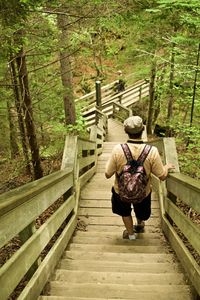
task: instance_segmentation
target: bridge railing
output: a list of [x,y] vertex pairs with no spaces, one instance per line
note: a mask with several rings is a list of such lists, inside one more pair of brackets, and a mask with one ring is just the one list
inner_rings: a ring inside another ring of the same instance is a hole
[[[134,85],[129,87],[124,91],[120,93],[115,94],[109,93],[107,97],[102,97],[101,104],[102,105],[97,108],[100,110],[108,117],[112,115],[113,115],[113,103],[117,103],[121,105],[122,107],[126,108],[130,108],[134,103],[139,101],[143,98],[149,95],[149,84],[146,80],[141,80],[137,82]],[[87,95],[82,97],[78,100],[76,101],[86,101],[84,107],[81,111],[84,118],[88,127],[89,127],[94,124],[95,124],[96,112],[96,96],[95,92],[93,92],[93,96],[91,99],[90,93],[87,100]],[[102,89],[104,88],[103,86]]]
[[[190,213],[194,213],[197,217],[200,213],[200,182],[186,175],[180,173],[178,163],[175,143],[174,138],[165,138],[152,143],[158,148],[165,163],[170,162],[174,163],[176,167],[175,172],[169,174],[167,178],[166,182],[160,182],[160,180],[154,176],[153,179],[153,187],[158,192],[161,210],[161,218],[163,231],[168,240],[185,270],[189,280],[194,288],[196,294],[200,296],[200,225],[190,218]],[[187,208],[187,214],[182,208],[183,207]]]
[[[76,99],[75,101],[76,103],[80,102],[87,103],[87,106],[91,104],[96,103],[96,92],[95,90],[91,92]],[[101,88],[101,94],[102,98],[105,98],[110,97],[115,93],[114,91],[114,87],[117,82],[118,81],[115,81],[111,83],[103,86]]]
[[[45,177],[0,195],[0,252],[8,256],[1,262],[0,277],[0,300],[7,300],[12,293],[12,299],[35,299],[39,296],[48,280],[51,273],[57,264],[73,233],[77,224],[77,214],[78,200],[81,187],[86,183],[95,172],[98,155],[102,152],[102,144],[105,139],[106,129],[106,125],[105,118],[99,118],[97,126],[92,126],[90,130],[90,140],[84,140],[71,135],[66,138],[61,170]],[[16,288],[19,284],[26,287],[19,293]],[[16,251],[11,251],[13,244],[16,244],[16,239],[18,244]],[[7,254],[8,248],[11,253]]]

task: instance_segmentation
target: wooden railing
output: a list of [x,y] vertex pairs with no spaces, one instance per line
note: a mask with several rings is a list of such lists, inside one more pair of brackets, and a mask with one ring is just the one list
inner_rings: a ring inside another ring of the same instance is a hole
[[165,163],[170,162],[174,163],[176,167],[175,172],[169,174],[167,178],[166,182],[162,182],[157,178],[153,176],[153,188],[158,192],[161,210],[162,229],[164,233],[176,254],[186,272],[187,276],[195,290],[196,294],[200,296],[200,226],[191,219],[181,208],[187,205],[188,212],[193,211],[197,216],[200,212],[200,182],[180,173],[178,163],[174,138],[163,138],[165,139],[152,142],[159,150]]
[[[57,264],[73,233],[76,227],[77,221],[77,211],[79,195],[81,187],[92,177],[96,169],[97,157],[102,151],[102,146],[106,133],[106,125],[105,118],[99,118],[98,126],[92,126],[90,130],[90,140],[84,140],[71,135],[66,138],[61,170],[45,177],[0,195],[0,251],[6,251],[13,242],[13,237],[19,240],[19,249],[14,252],[9,254],[9,258],[3,262],[0,271],[0,300],[7,300],[14,290],[16,294],[16,287],[19,283],[23,286],[22,280],[27,281],[26,285],[21,293],[11,299],[37,299],[49,278],[50,274]],[[41,216],[43,214],[48,215],[45,221]],[[41,225],[41,219],[44,223]]]
[[123,122],[125,119],[131,116],[132,116],[132,110],[128,108],[127,108],[120,104],[116,102],[113,102],[113,110],[112,117],[115,118],[116,118]]
[[[80,97],[75,100],[76,103],[80,102],[87,103],[87,106],[91,104],[96,103],[96,92],[95,90],[85,95]],[[105,98],[110,97],[115,94],[114,89],[114,85],[118,82],[116,81],[115,81],[111,83],[103,86],[101,88],[101,94],[102,98]]]
[[[146,80],[141,80],[137,82],[133,85],[134,86],[128,87],[125,91],[112,95],[110,92],[109,96],[103,97],[102,96],[101,105],[102,106],[98,107],[96,105],[96,97],[95,92],[92,93],[93,97],[91,97],[90,93],[87,100],[87,94],[84,99],[86,102],[83,109],[82,110],[82,114],[86,122],[86,125],[89,127],[94,124],[95,124],[96,120],[96,109],[100,110],[108,117],[112,116],[113,114],[113,104],[116,105],[116,103],[120,104],[122,109],[122,107],[126,108],[130,108],[135,102],[139,101],[143,98],[149,95],[149,84]],[[80,101],[84,100],[81,96]],[[104,88],[103,86],[102,89]]]

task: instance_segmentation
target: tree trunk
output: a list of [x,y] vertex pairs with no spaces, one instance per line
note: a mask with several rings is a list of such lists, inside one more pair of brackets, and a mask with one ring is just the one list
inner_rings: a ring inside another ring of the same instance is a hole
[[173,115],[173,111],[174,95],[174,79],[175,61],[175,43],[172,43],[171,61],[170,64],[171,68],[170,69],[170,73],[169,90],[169,98],[168,107],[167,118],[168,122],[172,119]]
[[70,54],[68,49],[70,49],[69,42],[68,23],[68,19],[66,15],[57,14],[57,21],[58,27],[61,31],[60,40],[60,61],[61,77],[64,93],[63,98],[64,104],[65,120],[65,124],[75,124],[76,118],[75,109],[75,105],[73,92],[72,77],[72,68],[71,63]]
[[16,71],[15,64],[12,58],[11,59],[10,65],[11,69],[10,69],[13,86],[13,89],[15,101],[16,110],[17,110],[18,123],[20,134],[22,146],[23,153],[25,160],[26,163],[26,167],[28,174],[31,174],[31,168],[29,159],[28,150],[26,139],[26,134],[25,130],[24,119],[21,102],[20,99],[20,92],[18,86],[17,74]]
[[192,126],[193,120],[194,105],[196,96],[197,79],[198,73],[199,62],[200,54],[200,43],[199,43],[197,55],[197,59],[196,66],[195,75],[193,88],[193,92],[192,103],[191,110],[190,123],[190,127]]
[[43,175],[43,171],[41,165],[40,157],[39,152],[39,148],[37,140],[35,126],[33,117],[32,104],[32,103],[29,91],[28,76],[26,62],[25,55],[23,50],[23,46],[20,50],[16,59],[17,63],[19,79],[20,86],[24,112],[26,128],[27,132],[28,139],[31,151],[32,162],[33,166],[34,174],[34,179],[38,179],[42,177]]
[[165,65],[161,67],[163,68],[161,74],[161,75],[159,79],[159,82],[156,89],[155,93],[154,104],[155,102],[154,107],[154,113],[153,120],[153,124],[154,126],[160,113],[161,101],[162,90],[164,82],[164,78],[166,70],[166,66]]
[[155,92],[155,88],[156,70],[156,60],[154,59],[152,63],[151,69],[151,73],[149,89],[149,106],[148,111],[147,128],[147,134],[152,134],[152,127],[154,111],[154,106]]
[[170,127],[170,122],[173,116],[173,112],[174,96],[174,79],[175,61],[175,43],[172,43],[172,49],[171,56],[170,67],[171,65],[170,72],[169,89],[169,97],[168,108],[167,117],[168,125],[169,125],[168,129],[166,133],[166,136],[171,137],[172,135],[172,129]]
[[7,106],[8,116],[10,131],[10,145],[11,155],[11,159],[13,159],[17,157],[19,153],[19,149],[17,141],[17,135],[16,128],[13,116],[15,113],[10,106],[10,104],[8,100],[7,102]]
[[[196,66],[195,75],[193,87],[193,92],[192,103],[190,117],[190,127],[192,127],[193,121],[194,106],[195,102],[196,94],[197,83],[198,71],[199,64],[200,52],[200,43],[199,43],[197,55],[197,59]],[[190,143],[190,137],[189,137],[186,144],[186,147],[188,147]]]

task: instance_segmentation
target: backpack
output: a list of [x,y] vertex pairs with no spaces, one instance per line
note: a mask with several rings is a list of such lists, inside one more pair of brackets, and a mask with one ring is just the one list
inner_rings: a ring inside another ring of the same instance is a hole
[[121,146],[123,150],[126,157],[127,161],[126,165],[123,168],[122,172],[118,175],[118,179],[119,195],[122,201],[135,204],[142,202],[142,201],[146,196],[146,188],[148,179],[143,164],[148,154],[151,149],[151,145],[145,145],[145,146],[142,152],[137,160],[134,160],[132,156],[131,152],[127,144],[121,144]]

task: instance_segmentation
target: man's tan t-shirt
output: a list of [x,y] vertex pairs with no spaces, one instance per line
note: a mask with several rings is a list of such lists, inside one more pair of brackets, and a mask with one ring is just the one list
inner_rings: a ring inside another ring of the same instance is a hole
[[[151,184],[150,180],[151,176],[150,177],[151,173],[158,177],[165,175],[166,171],[162,162],[157,148],[153,146],[152,147],[149,153],[144,162],[144,166],[148,179],[149,179],[147,184],[146,191],[146,196],[150,193],[151,189]],[[119,175],[127,161],[120,143],[113,148],[110,158],[107,163],[106,166],[106,173],[108,177],[110,177],[115,174],[114,189],[117,194],[119,192],[118,185],[118,183],[116,173]],[[133,157],[133,159],[137,160],[138,158],[145,146],[145,144],[141,143],[131,143],[127,142],[128,145]]]

